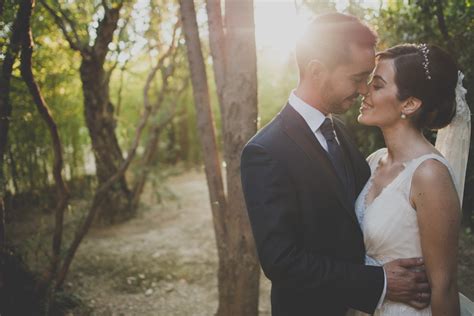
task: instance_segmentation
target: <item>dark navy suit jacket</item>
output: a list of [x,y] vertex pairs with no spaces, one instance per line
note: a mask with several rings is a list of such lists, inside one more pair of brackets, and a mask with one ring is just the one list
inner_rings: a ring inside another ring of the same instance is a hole
[[[363,265],[365,251],[362,233],[356,218],[353,199],[349,198],[328,156],[304,120],[288,103],[275,118],[249,141],[242,152],[241,173],[244,195],[261,265],[265,274],[272,282],[271,304],[273,316],[301,316],[310,315],[335,316],[344,315],[349,307],[372,313],[376,307],[384,286],[383,268]],[[370,170],[364,158],[350,138],[341,122],[334,120],[336,133],[346,155],[356,197],[369,177]]]

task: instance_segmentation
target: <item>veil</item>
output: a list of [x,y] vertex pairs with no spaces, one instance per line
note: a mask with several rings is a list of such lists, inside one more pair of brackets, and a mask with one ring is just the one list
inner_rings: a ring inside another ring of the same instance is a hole
[[469,152],[469,147],[471,131],[471,113],[466,101],[465,96],[467,91],[462,85],[462,81],[464,77],[463,73],[459,71],[456,89],[456,113],[450,124],[446,127],[439,130],[437,136],[435,147],[448,161],[452,169],[455,185],[461,202],[462,204],[467,164]]

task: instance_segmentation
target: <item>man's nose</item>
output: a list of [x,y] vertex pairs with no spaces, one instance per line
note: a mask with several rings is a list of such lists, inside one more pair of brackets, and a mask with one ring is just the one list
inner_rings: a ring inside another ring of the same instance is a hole
[[368,94],[369,90],[368,84],[366,82],[362,82],[359,86],[357,91],[360,95],[365,96]]

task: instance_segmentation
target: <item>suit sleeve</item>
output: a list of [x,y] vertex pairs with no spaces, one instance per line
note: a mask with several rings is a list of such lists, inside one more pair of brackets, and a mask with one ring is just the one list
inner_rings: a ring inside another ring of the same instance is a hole
[[334,289],[347,306],[370,313],[374,311],[383,289],[384,283],[384,273],[381,267],[359,265],[336,260],[316,253],[304,248],[303,242],[299,241],[297,232],[302,229],[298,224],[298,208],[297,193],[285,167],[271,156],[263,146],[251,142],[244,149],[241,160],[241,174],[243,191],[261,265],[265,275],[272,281],[273,286],[302,289],[306,288],[325,289]]

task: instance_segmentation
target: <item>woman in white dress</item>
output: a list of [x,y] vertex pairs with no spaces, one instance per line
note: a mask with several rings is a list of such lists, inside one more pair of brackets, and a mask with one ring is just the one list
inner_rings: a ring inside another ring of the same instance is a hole
[[367,158],[373,174],[356,201],[356,211],[363,231],[367,254],[367,264],[382,265],[397,258],[423,257],[431,291],[431,305],[423,309],[416,308],[387,300],[377,309],[375,315],[413,316],[418,315],[461,315],[457,282],[457,255],[460,218],[460,203],[452,171],[446,159],[423,135],[423,129],[439,129],[449,125],[456,112],[455,91],[458,79],[458,70],[456,64],[448,54],[438,47],[424,44],[420,45],[402,44],[391,48],[378,54],[376,67],[369,85],[369,93],[364,97],[358,121],[365,125],[377,126],[382,130],[386,146]]

